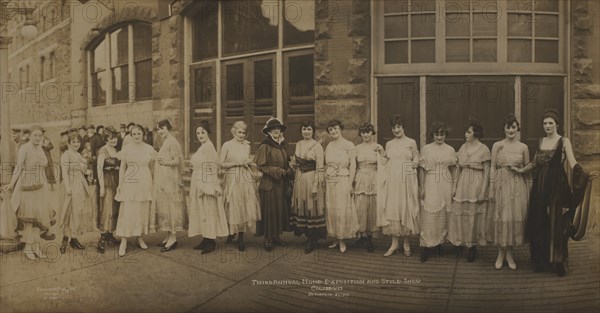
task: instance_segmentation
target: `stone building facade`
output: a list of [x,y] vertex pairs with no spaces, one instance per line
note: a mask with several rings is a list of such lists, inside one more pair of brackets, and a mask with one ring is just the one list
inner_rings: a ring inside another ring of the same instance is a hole
[[[112,9],[93,1],[45,1],[63,13],[53,26],[46,26],[32,42],[13,41],[10,51],[10,81],[21,82],[20,69],[29,65],[30,77],[40,77],[41,56],[55,50],[54,76],[50,82],[39,81],[40,94],[44,94],[44,86],[66,82],[73,94],[56,102],[35,99],[24,87],[9,95],[12,121],[16,127],[40,123],[46,125],[56,140],[59,130],[84,124],[116,125],[134,121],[151,128],[161,118],[171,118],[188,157],[197,147],[193,126],[201,119],[208,119],[214,127],[211,135],[217,146],[230,138],[229,127],[237,118],[247,120],[253,143],[261,141],[260,128],[269,116],[278,116],[291,126],[285,137],[292,143],[300,139],[299,126],[302,120],[314,120],[321,136],[329,119],[336,118],[345,123],[345,136],[356,143],[360,142],[357,130],[362,123],[371,122],[378,127],[378,140],[383,143],[392,135],[386,120],[397,113],[405,117],[407,134],[421,146],[430,140],[426,131],[433,120],[444,119],[454,128],[447,141],[456,147],[463,139],[462,126],[470,114],[480,119],[486,128],[487,145],[503,137],[501,119],[506,113],[515,113],[523,123],[522,139],[533,149],[542,134],[541,114],[548,107],[557,108],[565,117],[560,130],[573,140],[577,159],[590,168],[599,168],[600,143],[600,15],[599,2],[590,0],[550,1],[534,0],[500,1],[363,1],[359,0],[215,1],[114,1]],[[8,28],[15,38],[22,21],[15,16]],[[38,12],[47,11],[39,2],[32,1]],[[43,14],[34,15],[40,25]],[[105,62],[105,67],[97,66],[98,60]]]

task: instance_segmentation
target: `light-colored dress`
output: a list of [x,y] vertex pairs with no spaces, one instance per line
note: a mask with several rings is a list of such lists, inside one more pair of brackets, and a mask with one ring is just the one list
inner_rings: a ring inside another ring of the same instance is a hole
[[180,162],[176,165],[161,165],[155,162],[154,167],[153,201],[151,205],[150,226],[150,231],[155,232],[156,230],[174,232],[181,231],[187,229],[188,218],[183,194],[181,174],[183,158],[183,154],[180,144],[172,135],[168,135],[160,149],[157,155],[157,159],[161,158],[168,162],[171,162],[176,159]]
[[324,152],[322,147],[315,139],[297,141],[295,154],[296,166],[292,200],[292,214],[290,218],[290,223],[295,235],[299,236],[303,234],[312,239],[325,239],[327,235],[327,228],[325,214],[325,196],[323,179],[324,159]]
[[153,181],[150,167],[150,163],[156,159],[157,154],[153,147],[144,143],[131,143],[123,146],[118,156],[121,161],[121,167],[126,166],[124,177],[120,177],[121,184],[114,199],[121,202],[119,214],[115,235],[122,237],[140,236],[149,233],[150,210],[150,206],[152,199],[152,191]]
[[[485,217],[487,205],[487,201],[477,202],[478,196],[482,188],[487,188],[489,181],[484,179],[484,172],[483,168],[486,163],[490,162],[491,157],[490,150],[482,143],[472,152],[468,154],[466,143],[461,146],[458,152],[458,165],[460,169],[456,192],[453,201],[449,224],[449,228],[447,239],[456,246],[463,245],[469,247],[476,245],[485,245]],[[463,166],[468,163],[471,167],[467,168]]]
[[193,172],[191,178],[190,196],[189,223],[188,236],[191,237],[201,235],[205,238],[212,239],[229,235],[226,215],[224,207],[223,194],[218,175],[220,165],[218,155],[212,142],[208,141],[201,145],[197,151],[191,158],[190,162],[193,167]]
[[[229,233],[234,234],[241,232],[255,231],[256,227],[256,221],[261,219],[260,205],[258,197],[258,187],[252,173],[251,169],[246,166],[237,165],[228,169],[224,173],[224,205],[229,227]],[[250,159],[250,141],[239,142],[236,138],[224,143],[222,147],[220,160],[224,163],[236,163],[240,164]]]
[[524,152],[529,148],[524,144],[519,142],[518,144],[509,146],[505,145],[501,142],[496,142],[492,150],[494,152],[491,166],[495,168],[495,173],[491,176],[490,193],[491,197],[487,213],[487,227],[486,232],[487,240],[501,246],[514,246],[523,244],[529,197],[529,188],[526,182],[525,175],[517,173],[509,169],[512,165],[520,168],[525,165]]
[[357,212],[359,227],[359,233],[369,235],[380,231],[380,227],[377,226],[377,170],[379,154],[374,148],[380,145],[376,144],[373,145],[362,143],[356,146],[356,152],[357,170],[355,178],[354,197]]
[[448,231],[448,218],[450,214],[452,201],[452,191],[453,179],[449,167],[455,166],[457,161],[455,149],[447,144],[440,145],[436,143],[431,143],[422,148],[422,157],[420,165],[425,172],[424,187],[425,198],[423,204],[420,215],[420,246],[427,247],[434,247],[444,242]]
[[387,235],[398,236],[404,236],[415,235],[419,233],[419,213],[418,182],[417,171],[413,167],[413,163],[418,162],[419,158],[416,143],[413,139],[408,138],[404,139],[392,139],[386,143],[386,151],[388,160],[383,170],[384,175],[383,180],[378,189],[378,199],[382,199],[378,203],[378,221],[377,225],[382,227],[382,233]]
[[[50,228],[50,222],[49,191],[47,181],[45,175],[45,169],[48,165],[48,161],[41,145],[35,146],[31,141],[22,145],[18,151],[15,173],[21,168],[22,171],[14,187],[10,202],[12,208],[16,211],[17,219],[20,225],[24,225],[29,224],[33,227],[39,228],[42,233],[47,233]],[[40,238],[32,238],[24,233],[21,241],[31,243]],[[20,227],[16,230],[21,231],[24,229]]]
[[98,227],[101,232],[111,232],[116,229],[119,206],[119,202],[114,199],[119,182],[119,171],[120,161],[118,160],[116,150],[109,150],[108,146],[104,146],[98,150],[98,162],[100,168],[98,172],[102,171],[105,195],[100,198],[98,212]]
[[60,219],[60,227],[66,231],[71,231],[64,233],[75,237],[75,236],[96,230],[96,220],[97,214],[95,198],[92,193],[96,192],[89,186],[84,174],[88,169],[88,161],[79,153],[69,149],[62,154],[61,159],[61,164],[63,176],[63,183],[65,187],[70,186],[71,191],[71,195],[64,194],[61,203],[62,203]]
[[349,141],[341,138],[341,142],[333,142],[329,143],[325,151],[325,175],[326,191],[325,198],[327,230],[330,236],[340,239],[352,238],[355,237],[359,229],[357,213],[354,203],[352,192],[352,179],[350,173],[351,162],[355,161],[354,150],[354,145]]

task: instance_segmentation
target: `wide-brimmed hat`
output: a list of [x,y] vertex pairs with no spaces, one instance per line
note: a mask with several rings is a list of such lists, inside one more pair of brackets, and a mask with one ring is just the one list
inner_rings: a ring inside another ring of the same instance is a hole
[[282,130],[280,131],[285,131],[287,128],[279,119],[275,118],[270,118],[266,123],[262,130],[263,134],[269,134],[267,133],[273,129],[273,128],[278,127]]

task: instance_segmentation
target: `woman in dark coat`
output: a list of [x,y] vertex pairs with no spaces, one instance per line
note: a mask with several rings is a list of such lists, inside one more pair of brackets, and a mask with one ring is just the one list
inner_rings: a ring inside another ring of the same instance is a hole
[[282,124],[277,118],[270,118],[262,130],[266,137],[259,147],[254,160],[259,171],[263,173],[259,186],[259,191],[262,221],[257,221],[256,236],[264,236],[264,245],[266,251],[271,251],[274,245],[284,245],[278,236],[284,231],[290,231],[290,226],[289,222],[290,214],[290,204],[283,192],[293,175],[293,171],[289,165],[289,159],[282,133],[286,130],[286,126]]
[[[558,123],[558,113],[554,110],[547,110],[543,117],[543,126],[547,136],[540,139],[538,148],[533,161],[523,168],[510,167],[521,174],[535,169],[533,176],[533,185],[531,190],[525,234],[531,245],[532,259],[536,265],[534,271],[539,272],[544,271],[554,264],[557,272],[560,277],[565,275],[564,263],[568,257],[568,237],[579,239],[574,236],[576,230],[573,226],[573,218],[576,209],[582,201],[588,182],[600,176],[596,170],[587,174],[575,159],[570,141],[557,133]],[[563,166],[566,159],[573,172],[573,180],[572,192]]]

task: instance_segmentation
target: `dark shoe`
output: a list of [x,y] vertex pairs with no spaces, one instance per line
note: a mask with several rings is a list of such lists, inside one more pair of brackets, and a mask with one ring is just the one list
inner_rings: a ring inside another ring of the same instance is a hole
[[157,244],[157,247],[165,247],[166,246],[166,242],[161,242]]
[[48,241],[52,241],[57,238],[56,237],[55,235],[56,234],[50,233],[45,232],[45,233],[40,234],[40,238],[41,238]]
[[366,243],[367,251],[370,253],[374,253],[374,247],[372,241],[372,236],[367,236]]
[[216,245],[215,241],[211,239],[209,240],[211,241],[207,240],[207,241],[205,244],[203,249],[202,250],[201,254],[207,254],[212,252],[215,251]]
[[427,259],[427,252],[425,247],[421,247],[420,252],[420,259],[421,263],[425,263]]
[[467,262],[474,262],[476,258],[476,247],[474,246],[469,248],[468,253]]
[[242,252],[245,251],[246,247],[244,241],[244,234],[245,233],[241,232],[239,233],[238,234],[238,250]]
[[85,249],[85,246],[81,245],[78,241],[77,238],[71,238],[70,244],[72,248],[79,249]]
[[204,239],[200,242],[201,243],[197,245],[192,249],[196,250],[200,250],[204,249],[204,248],[206,244],[206,239]]
[[273,243],[267,242],[265,242],[264,245],[265,250],[268,252],[272,251],[273,249]]
[[174,243],[167,247],[166,245],[159,251],[163,252],[167,252],[172,250],[176,248],[178,243],[176,240]]
[[283,242],[279,239],[277,239],[273,241],[273,245],[277,246],[281,246],[283,247],[287,246],[287,244]]
[[366,237],[361,237],[351,245],[354,247],[359,247],[366,243],[367,240]]
[[228,235],[228,236],[225,243],[228,244],[232,243],[234,238],[235,238],[235,234],[231,235]]
[[312,252],[313,251],[314,251],[313,241],[312,240],[308,240],[306,243],[305,250],[304,249],[305,254],[308,254]]
[[120,241],[115,238],[112,233],[113,232],[108,232],[107,235],[107,242],[111,245],[113,246],[120,245]]
[[557,273],[559,277],[564,277],[566,273],[564,265],[564,263],[560,262],[562,263],[557,263]]
[[99,253],[104,254],[105,252],[106,245],[106,241],[107,235],[104,233],[102,233],[99,241],[96,248]]
[[66,251],[68,244],[68,237],[63,237],[63,239],[61,243],[60,250],[61,254],[65,254],[66,252]]

